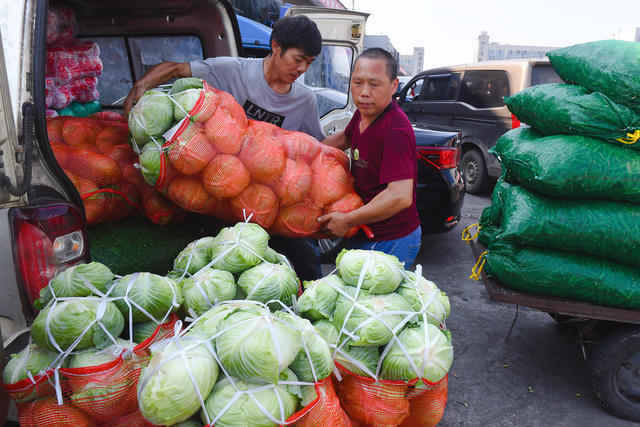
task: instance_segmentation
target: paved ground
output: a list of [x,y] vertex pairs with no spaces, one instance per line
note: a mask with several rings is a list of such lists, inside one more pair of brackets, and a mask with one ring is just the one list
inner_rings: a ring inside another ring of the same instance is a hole
[[467,194],[462,220],[458,227],[449,233],[423,236],[422,249],[417,260],[423,267],[423,273],[449,295],[452,307],[451,315],[447,324],[453,334],[455,358],[449,379],[449,399],[441,426],[629,426],[637,424],[618,419],[605,413],[593,399],[587,378],[587,366],[574,336],[561,330],[546,313],[520,307],[520,312],[509,342],[505,340],[515,314],[515,306],[490,302],[481,282],[468,279],[473,263],[471,250],[460,238],[463,228],[477,221],[483,208],[489,204],[489,197],[475,197]]

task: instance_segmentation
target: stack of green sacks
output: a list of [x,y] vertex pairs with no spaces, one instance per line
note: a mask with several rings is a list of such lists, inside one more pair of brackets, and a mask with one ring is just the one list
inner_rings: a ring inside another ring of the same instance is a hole
[[488,274],[507,286],[520,291],[563,297],[610,306],[640,309],[640,267],[640,170],[640,81],[640,44],[613,40],[605,40],[555,50],[548,54],[552,65],[567,84],[551,84],[532,87],[504,100],[510,111],[529,126],[510,131],[501,137],[492,151],[500,160],[504,172],[493,193],[491,204],[482,214],[479,240],[489,246],[485,264]]
[[59,110],[56,110],[59,116],[67,116],[80,117],[82,118],[87,117],[102,110],[101,104],[97,101],[93,101],[85,103],[80,103],[76,101],[72,101],[67,107]]

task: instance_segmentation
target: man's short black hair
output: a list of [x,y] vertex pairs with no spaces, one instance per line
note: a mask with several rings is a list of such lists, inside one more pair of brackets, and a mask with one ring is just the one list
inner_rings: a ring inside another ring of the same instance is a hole
[[377,59],[383,59],[386,63],[386,72],[392,82],[397,76],[397,62],[393,56],[387,51],[381,48],[375,48],[370,48],[366,50],[359,55],[354,63],[354,67],[357,62],[360,58]]
[[322,46],[322,37],[315,23],[305,16],[288,16],[278,20],[273,27],[271,35],[270,42],[274,40],[278,42],[282,48],[282,53],[290,48],[298,48],[304,51],[305,55],[315,57],[321,52]]

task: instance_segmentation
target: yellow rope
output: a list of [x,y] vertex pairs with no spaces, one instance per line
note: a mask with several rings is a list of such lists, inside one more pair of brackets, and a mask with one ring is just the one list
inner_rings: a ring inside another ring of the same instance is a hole
[[475,264],[472,269],[472,273],[470,277],[469,278],[473,280],[479,280],[484,265],[486,261],[486,257],[487,251],[484,251],[480,256]]
[[640,129],[632,133],[627,133],[627,134],[626,138],[621,138],[615,139],[618,141],[624,144],[633,144],[640,140]]
[[[480,231],[481,227],[479,223],[475,223],[467,227],[463,230],[462,236],[462,240],[467,242],[476,239]],[[471,236],[471,231],[474,227],[478,227],[477,228],[476,232],[472,235]]]

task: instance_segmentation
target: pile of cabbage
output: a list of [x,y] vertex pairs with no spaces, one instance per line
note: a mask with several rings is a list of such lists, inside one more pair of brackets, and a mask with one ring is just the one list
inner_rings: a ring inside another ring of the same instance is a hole
[[337,256],[335,273],[318,280],[304,283],[305,289],[297,304],[300,314],[313,322],[314,327],[326,340],[331,348],[335,362],[350,372],[378,380],[408,381],[418,378],[434,383],[444,379],[453,362],[453,350],[450,333],[445,326],[445,321],[450,312],[450,304],[447,296],[432,282],[422,277],[420,265],[415,272],[406,271],[396,257],[378,251],[362,250],[344,250]]

